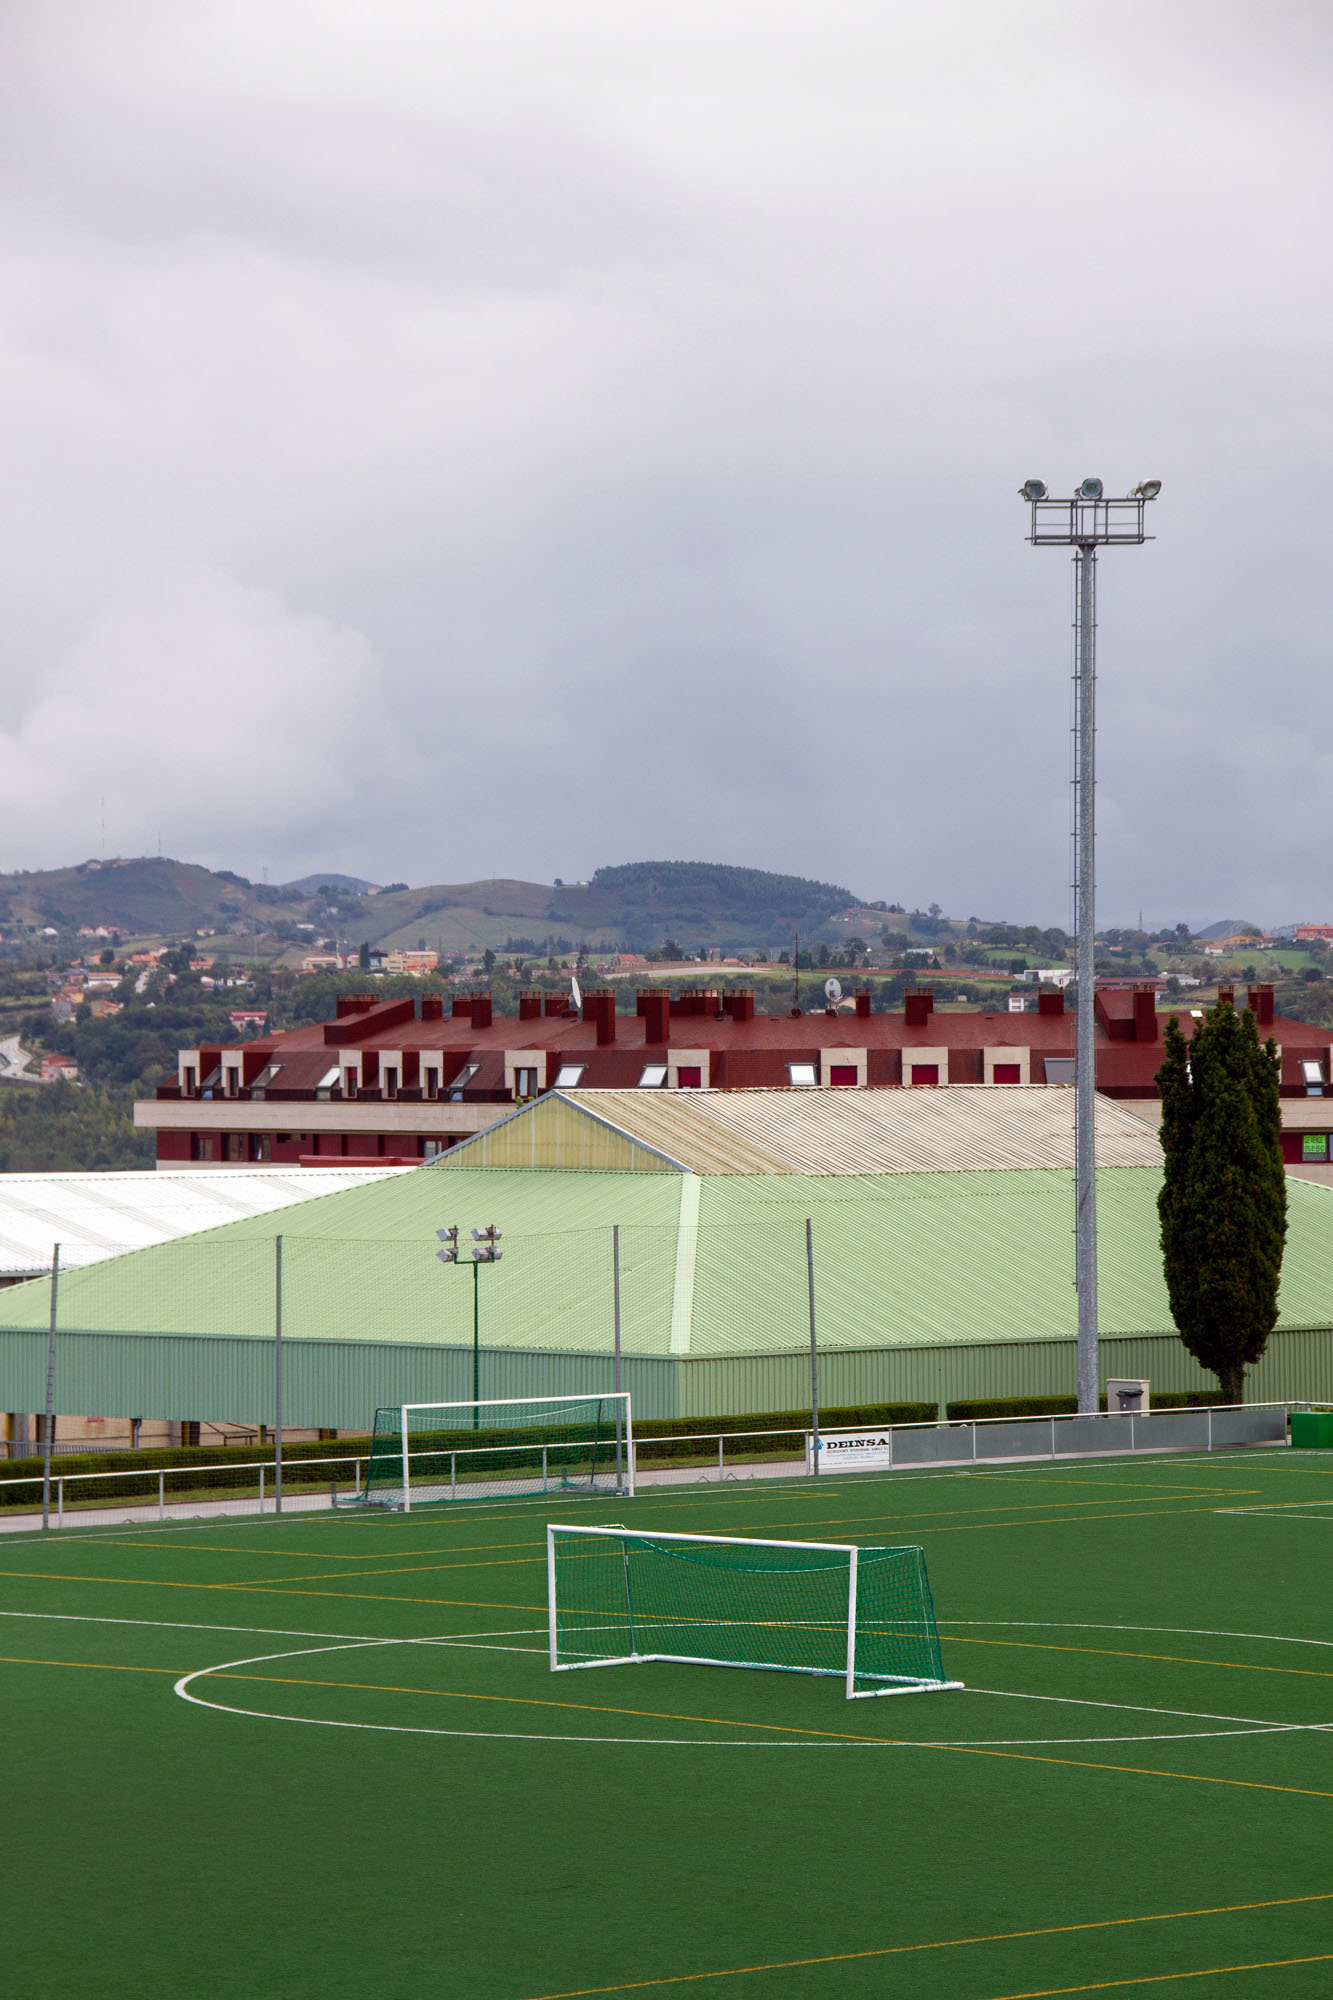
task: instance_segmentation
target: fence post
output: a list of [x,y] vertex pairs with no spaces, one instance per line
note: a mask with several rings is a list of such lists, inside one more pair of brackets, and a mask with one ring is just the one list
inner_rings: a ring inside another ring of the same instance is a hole
[[165,1472],[159,1469],[158,1477],[159,1521],[163,1521],[165,1517]]
[[265,1490],[264,1473],[264,1467],[262,1462],[259,1466],[259,1496],[258,1511],[262,1516],[264,1509]]
[[57,1525],[63,1527],[63,1514],[64,1482],[63,1478],[57,1478]]
[[622,1391],[622,1358],[619,1224],[614,1224],[612,1232],[613,1320],[613,1389],[616,1400],[616,1488],[619,1493],[623,1485],[623,1404],[619,1401]]
[[274,1398],[275,1476],[274,1486],[275,1500],[275,1513],[281,1514],[283,1502],[282,1476],[283,1366],[282,1283],[282,1234],[277,1234],[274,1239],[275,1249],[274,1295],[275,1313],[274,1363],[275,1367]]
[[812,1236],[812,1218],[806,1218],[805,1227],[810,1353],[812,1448],[812,1473],[818,1477],[820,1469],[819,1400],[817,1336]]
[[53,1244],[50,1292],[49,1333],[43,1447],[43,1486],[42,1527],[44,1532],[50,1529],[50,1488],[54,1422],[57,1310],[60,1255],[60,1243]]

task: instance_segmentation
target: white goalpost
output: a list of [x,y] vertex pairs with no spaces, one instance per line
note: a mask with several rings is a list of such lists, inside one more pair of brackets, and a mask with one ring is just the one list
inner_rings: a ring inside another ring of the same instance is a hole
[[881,1547],[637,1531],[618,1526],[547,1525],[549,1656],[551,1671],[663,1661],[831,1676],[844,1680],[847,1699],[960,1688],[962,1683],[945,1677],[924,1555],[919,1546]]
[[468,1501],[527,1497],[550,1493],[634,1496],[634,1451],[631,1396],[625,1392],[406,1404],[377,1411],[365,1492],[366,1503],[409,1513],[414,1508]]

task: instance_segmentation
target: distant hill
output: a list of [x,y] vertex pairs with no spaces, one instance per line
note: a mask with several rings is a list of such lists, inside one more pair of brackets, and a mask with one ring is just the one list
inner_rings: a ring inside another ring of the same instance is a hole
[[407,887],[393,883],[375,894],[361,878],[327,870],[283,885],[257,884],[238,874],[162,857],[87,861],[69,868],[0,875],[0,924],[12,937],[20,928],[72,940],[81,928],[109,927],[124,936],[188,937],[202,930],[249,939],[255,933],[294,948],[322,934],[388,948],[425,946],[452,952],[507,948],[564,954],[581,943],[611,943],[642,952],[671,938],[691,952],[707,945],[738,951],[789,946],[794,930],[810,943],[842,941],[858,931],[869,937],[884,919],[841,886],[757,869],[696,862],[642,862],[600,868],[587,883],[548,885],[510,879]]
[[1234,935],[1238,933],[1250,931],[1258,933],[1259,927],[1248,920],[1220,920],[1195,933],[1196,937],[1205,941]]
[[364,879],[330,870],[311,874],[283,885],[285,889],[297,891],[307,895],[314,894],[323,888],[330,887],[349,893],[365,893],[376,890],[379,886]]

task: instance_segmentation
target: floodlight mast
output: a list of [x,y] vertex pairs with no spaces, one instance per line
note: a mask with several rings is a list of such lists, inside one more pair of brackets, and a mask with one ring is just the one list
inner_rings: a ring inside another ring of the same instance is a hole
[[1097,1413],[1100,1397],[1097,1273],[1095,1013],[1095,691],[1096,553],[1098,547],[1139,545],[1152,538],[1144,530],[1144,506],[1160,492],[1160,480],[1143,481],[1124,499],[1107,498],[1101,479],[1086,478],[1070,499],[1051,498],[1043,481],[1026,480],[1019,494],[1031,507],[1031,544],[1073,548],[1075,572],[1074,880],[1078,1000],[1075,1123],[1076,1286],[1077,1292],[1077,1389],[1079,1413]]

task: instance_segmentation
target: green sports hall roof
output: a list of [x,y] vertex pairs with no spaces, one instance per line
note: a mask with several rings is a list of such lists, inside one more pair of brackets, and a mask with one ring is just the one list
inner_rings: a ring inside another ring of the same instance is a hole
[[[786,1149],[786,1164],[738,1172],[698,1099],[682,1103],[672,1130],[667,1100],[622,1109],[606,1100],[650,1093],[583,1093],[583,1099],[545,1099],[496,1128],[513,1156],[538,1152],[552,1164],[490,1166],[479,1143],[389,1181],[316,1197],[282,1211],[283,1327],[290,1339],[468,1346],[472,1338],[472,1268],[438,1263],[437,1228],[499,1226],[504,1258],[475,1277],[483,1346],[572,1353],[606,1351],[612,1342],[612,1230],[618,1228],[625,1352],[696,1359],[789,1351],[808,1340],[804,1222],[811,1219],[821,1346],[863,1348],[1071,1339],[1074,1330],[1072,1177],[1067,1164],[1072,1091],[974,1090],[817,1093],[764,1092],[724,1094],[765,1099],[738,1140],[734,1126],[744,1106],[728,1106],[732,1144]],[[272,1338],[277,1218],[258,1216],[70,1272],[59,1281],[58,1320],[65,1331]],[[1158,1147],[1151,1127],[1104,1100],[1106,1154],[1139,1161],[1100,1169],[1100,1322],[1105,1335],[1172,1332],[1157,1242]],[[1292,1180],[1280,1325],[1327,1326],[1333,1268],[1333,1189]],[[41,1279],[0,1294],[0,1331],[46,1327],[50,1285]],[[837,1155],[840,1118],[844,1156],[880,1166],[804,1171],[797,1162],[814,1145],[826,1163]],[[870,1106],[879,1153],[868,1140],[867,1100],[893,1097],[904,1110],[896,1128],[888,1106]],[[624,1164],[560,1165],[593,1146]],[[933,1117],[936,1158],[973,1161],[926,1171]],[[979,1119],[993,1127],[989,1141],[959,1128]],[[568,1127],[560,1144],[542,1123]]]

